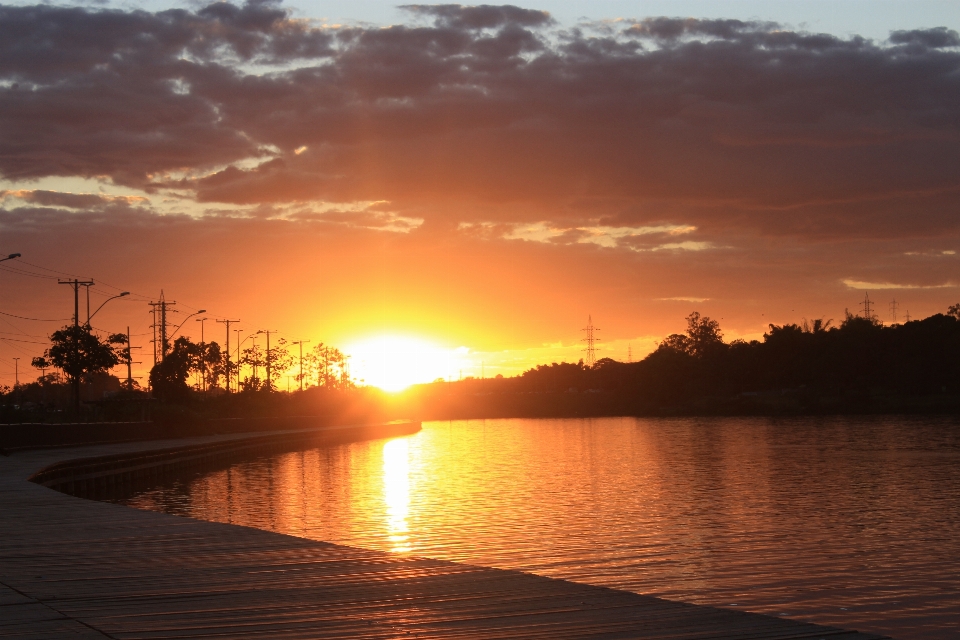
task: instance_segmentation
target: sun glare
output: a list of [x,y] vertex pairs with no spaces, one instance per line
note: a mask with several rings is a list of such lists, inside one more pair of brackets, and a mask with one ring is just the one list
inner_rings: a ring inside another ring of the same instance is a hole
[[350,358],[351,376],[362,383],[393,392],[402,390],[414,384],[434,381],[439,378],[456,380],[471,364],[467,358],[468,350],[464,347],[449,349],[421,339],[401,336],[383,335],[362,340],[347,346],[344,351]]

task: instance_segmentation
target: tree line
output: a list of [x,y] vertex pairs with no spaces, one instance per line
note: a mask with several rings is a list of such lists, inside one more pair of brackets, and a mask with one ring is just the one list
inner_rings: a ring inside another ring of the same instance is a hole
[[955,411],[960,409],[960,305],[953,305],[944,313],[887,327],[876,319],[847,314],[839,323],[824,318],[780,325],[770,324],[761,339],[725,341],[719,322],[694,311],[687,317],[687,331],[667,336],[642,360],[631,364],[603,357],[590,367],[581,361],[546,364],[533,367],[517,377],[420,386],[410,405],[426,417],[443,418],[528,416],[812,413],[924,411]]
[[196,396],[211,396],[224,394],[229,373],[231,388],[242,393],[274,390],[283,376],[292,370],[298,388],[316,387],[340,391],[352,389],[354,385],[349,375],[348,358],[337,348],[321,343],[295,356],[291,354],[286,340],[280,339],[268,350],[255,343],[230,359],[217,342],[195,342],[186,337],[180,337],[167,347],[165,356],[150,371],[148,388],[144,389],[136,379],[125,379],[109,374],[114,368],[130,364],[129,336],[121,333],[101,335],[88,324],[66,325],[50,335],[50,345],[42,355],[32,359],[31,364],[40,374],[35,381],[12,388],[0,387],[0,395],[5,396],[4,413],[10,413],[9,401],[16,403],[13,408],[21,412],[24,407],[79,413],[81,408],[81,400],[99,402],[107,395],[116,400],[140,400],[150,396],[166,402],[182,402]]
[[314,386],[334,390],[345,390],[353,388],[354,384],[349,375],[347,356],[338,349],[320,342],[301,357],[290,354],[288,342],[282,338],[268,350],[256,344],[242,350],[239,361],[230,358],[217,342],[195,343],[185,337],[179,337],[174,342],[168,353],[150,372],[150,384],[155,396],[167,400],[182,399],[191,393],[192,388],[188,381],[191,375],[199,380],[195,389],[204,392],[223,392],[228,375],[236,381],[246,367],[249,373],[239,379],[239,390],[248,392],[276,390],[283,376],[292,369],[296,373],[292,376],[299,388],[302,382],[304,387]]
[[[886,326],[875,319],[847,314],[838,324],[825,318],[780,325],[770,324],[761,339],[725,341],[719,322],[695,312],[688,315],[686,332],[667,336],[640,362],[626,363],[603,357],[591,367],[581,362],[538,365],[515,377],[422,385],[403,395],[364,393],[364,405],[380,403],[384,417],[463,418],[470,417],[775,413],[817,413],[891,411],[960,410],[960,304],[927,318]],[[173,404],[199,397],[223,396],[228,372],[233,382],[241,374],[238,397],[273,397],[268,411],[278,410],[279,394],[254,393],[276,389],[281,377],[292,371],[296,384],[324,390],[354,391],[343,352],[322,343],[304,352],[301,372],[299,353],[292,355],[287,341],[279,340],[269,351],[255,344],[242,351],[239,360],[229,358],[216,342],[198,343],[181,336],[170,347],[165,358],[150,371],[150,386],[155,397]],[[83,384],[106,380],[110,369],[129,360],[125,334],[98,336],[87,325],[69,326],[51,334],[51,347],[33,363],[43,374],[26,389],[44,397],[63,397],[65,388],[76,390]],[[112,377],[120,394],[143,394],[142,389],[124,387]],[[53,367],[68,378],[68,385],[59,384],[59,374],[45,372]],[[316,411],[319,406],[298,406],[298,411]]]

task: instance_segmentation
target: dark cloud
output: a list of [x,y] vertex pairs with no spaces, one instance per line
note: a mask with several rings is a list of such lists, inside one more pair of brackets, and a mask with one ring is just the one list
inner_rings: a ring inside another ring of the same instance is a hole
[[675,40],[684,36],[710,36],[723,39],[732,39],[739,38],[746,34],[766,35],[778,29],[779,24],[768,22],[755,22],[727,19],[702,20],[691,18],[679,18],[655,17],[638,21],[628,28],[628,32],[639,36],[656,38],[662,40]]
[[960,35],[954,30],[950,30],[945,27],[939,27],[934,29],[914,30],[905,31],[901,30],[891,32],[889,40],[895,44],[901,44],[916,45],[923,48],[931,48],[931,49],[960,46]]
[[588,219],[628,225],[661,223],[690,224],[719,233],[737,229],[814,238],[953,232],[960,195],[954,188],[960,160],[960,59],[955,32],[945,29],[894,32],[887,43],[794,31],[764,22],[654,18],[596,29],[559,30],[546,13],[509,6],[409,5],[404,8],[426,23],[379,28],[321,29],[293,18],[276,2],[246,2],[156,13],[43,6],[0,7],[0,170],[5,177],[100,176],[155,192],[173,188],[204,202],[255,204],[324,200],[334,202],[389,201],[393,211],[417,210],[418,216],[470,222],[551,221],[572,229]]
[[107,176],[118,182],[142,187],[154,172],[178,171],[225,163],[261,153],[259,142],[250,140],[243,132],[223,124],[217,89],[236,91],[244,76],[237,69],[238,64],[286,63],[303,58],[318,59],[330,54],[331,35],[300,21],[290,20],[286,11],[269,2],[249,2],[241,7],[221,2],[194,12],[176,9],[157,13],[48,6],[18,7],[0,6],[0,131],[0,171],[6,178],[37,178],[47,176]]
[[458,29],[491,29],[511,25],[526,27],[538,27],[551,24],[552,20],[548,12],[526,9],[508,5],[497,6],[489,5],[465,6],[456,4],[423,5],[417,4],[399,6],[403,9],[415,14],[434,18],[437,26]]

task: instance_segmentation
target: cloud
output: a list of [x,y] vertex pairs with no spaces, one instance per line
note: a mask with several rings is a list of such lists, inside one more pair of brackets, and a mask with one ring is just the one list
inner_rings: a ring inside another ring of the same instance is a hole
[[769,22],[656,18],[565,31],[544,12],[508,6],[406,5],[407,13],[428,22],[379,28],[326,28],[292,18],[285,7],[268,1],[156,12],[41,6],[0,7],[0,172],[8,180],[63,176],[93,177],[158,193],[173,190],[205,203],[251,204],[390,200],[399,210],[418,209],[418,217],[481,222],[457,212],[513,206],[514,224],[547,221],[558,228],[583,228],[583,220],[615,219],[620,226],[693,225],[708,233],[746,230],[811,238],[940,233],[957,230],[955,174],[960,161],[960,60],[956,33],[947,29],[893,32],[888,43],[788,30]]
[[527,27],[537,27],[551,24],[552,20],[548,12],[520,8],[509,5],[497,6],[491,5],[465,6],[456,4],[423,5],[411,4],[409,5],[400,5],[400,8],[415,14],[434,18],[438,26],[459,29],[492,29],[512,25]]
[[61,192],[46,190],[24,190],[6,190],[0,191],[0,200],[15,199],[27,203],[50,207],[61,207],[69,209],[86,209],[99,208],[113,203],[136,204],[149,202],[147,198],[140,196],[118,196],[99,194]]
[[900,30],[892,32],[889,39],[892,44],[915,45],[922,48],[935,49],[960,46],[960,36],[956,31],[943,27],[938,28],[906,31]]
[[223,119],[226,93],[236,92],[245,77],[240,66],[254,64],[288,64],[299,59],[319,60],[330,53],[331,34],[290,18],[286,10],[271,2],[252,1],[240,7],[225,2],[208,5],[195,12],[177,9],[154,13],[78,7],[36,6],[0,6],[0,171],[7,179],[33,179],[49,176],[104,177],[120,184],[143,186],[157,173],[214,166],[265,153],[261,145]]
[[910,289],[938,289],[955,288],[960,285],[950,282],[939,284],[928,285],[910,284],[899,284],[888,282],[869,282],[850,279],[846,279],[842,281],[848,288],[862,290]]
[[[628,246],[636,250],[655,250],[659,248],[684,248],[691,243],[664,243],[664,238],[675,237],[693,232],[697,228],[685,225],[665,225],[638,227],[618,227],[602,225],[588,225],[573,227],[556,226],[543,221],[532,224],[518,224],[500,229],[502,237],[509,240],[521,240],[559,244],[594,244],[604,247]],[[482,227],[490,231],[496,230],[497,226],[490,223],[481,223]],[[461,229],[474,230],[476,225],[461,225]],[[705,245],[707,243],[692,243]]]

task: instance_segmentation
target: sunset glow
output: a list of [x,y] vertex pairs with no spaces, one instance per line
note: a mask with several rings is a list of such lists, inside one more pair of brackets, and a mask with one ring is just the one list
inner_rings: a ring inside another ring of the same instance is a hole
[[470,365],[467,348],[449,349],[419,338],[389,335],[381,335],[362,340],[346,346],[344,351],[350,358],[351,375],[361,383],[392,392],[399,391],[413,384],[431,382],[437,379],[457,379],[464,368]]
[[[163,1],[133,11],[109,0],[103,7],[6,6],[10,66],[0,85],[10,109],[0,116],[0,220],[4,241],[0,256],[23,254],[1,267],[0,386],[35,379],[46,336],[70,320],[75,302],[57,278],[91,279],[90,312],[121,291],[131,292],[96,314],[96,330],[131,333],[132,377],[145,386],[154,363],[155,321],[147,306],[165,292],[174,326],[201,308],[176,334],[232,350],[268,347],[263,330],[297,348],[276,389],[299,389],[301,346],[311,387],[317,383],[320,344],[347,352],[350,379],[391,390],[441,378],[514,376],[537,366],[583,358],[582,330],[591,316],[599,329],[598,358],[642,360],[694,310],[719,321],[726,341],[761,339],[770,326],[820,317],[838,323],[870,293],[883,322],[941,313],[960,298],[960,237],[953,220],[958,206],[956,122],[930,115],[957,113],[958,3],[894,2],[864,12],[737,3],[528,2],[519,7],[368,3],[224,2],[166,13]],[[255,376],[248,362],[233,382]]]

